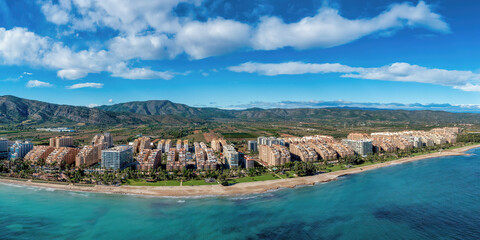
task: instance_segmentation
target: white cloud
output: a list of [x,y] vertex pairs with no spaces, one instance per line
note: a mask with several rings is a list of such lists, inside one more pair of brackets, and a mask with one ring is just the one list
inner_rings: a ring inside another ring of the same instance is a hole
[[172,79],[174,75],[172,73],[168,72],[161,72],[152,70],[148,68],[128,68],[125,63],[120,63],[108,69],[112,72],[112,77],[120,77],[122,78],[135,80],[138,79],[162,79],[167,80]]
[[71,9],[71,1],[69,0],[59,0],[59,4],[53,4],[51,0],[49,0],[42,3],[41,9],[47,20],[58,25],[67,24],[69,21],[69,17],[70,19],[69,13]]
[[177,31],[180,26],[179,19],[173,14],[172,9],[181,2],[198,2],[198,0],[164,0],[160,1],[142,0],[122,0],[121,5],[115,0],[74,0],[73,2],[77,9],[78,16],[71,19],[72,28],[80,30],[96,30],[97,28],[108,27],[130,35],[134,35],[150,28],[154,29],[158,32],[162,32],[173,33]]
[[464,91],[476,92],[480,92],[480,84],[472,85],[474,84],[468,83],[466,85],[462,86],[455,86],[454,88]]
[[14,28],[10,30],[6,30],[5,28],[0,28],[0,60],[5,64],[12,64],[21,65],[26,63],[29,64],[33,64],[37,65],[42,63],[42,56],[43,52],[49,48],[50,44],[48,38],[40,37],[24,28]]
[[268,50],[272,50],[285,47],[293,47],[299,49],[303,49],[319,47],[324,48],[341,45],[358,39],[371,34],[383,31],[408,27],[424,27],[435,31],[444,32],[448,32],[450,27],[442,20],[440,15],[431,12],[430,8],[425,2],[421,1],[414,7],[410,3],[396,4],[386,11],[376,17],[369,19],[359,19],[353,20],[347,19],[339,15],[338,10],[327,7],[321,8],[316,16],[310,17],[306,17],[295,23],[284,23],[283,20],[277,17],[265,17],[259,25],[253,38],[253,46],[255,49]]
[[[129,68],[133,59],[149,60],[172,59],[184,52],[193,59],[198,59],[225,54],[243,48],[249,48],[265,50],[272,50],[289,46],[300,49],[341,45],[372,34],[410,27],[421,27],[440,32],[449,32],[448,26],[438,14],[432,12],[429,5],[421,0],[416,6],[406,3],[393,5],[384,12],[373,18],[352,20],[342,17],[337,10],[325,7],[319,10],[318,15],[306,17],[295,23],[286,23],[281,19],[274,17],[265,17],[257,24],[249,25],[238,21],[220,18],[215,18],[204,21],[195,21],[188,17],[179,18],[172,10],[181,2],[199,4],[202,0],[164,0],[160,1],[142,0],[125,0],[120,4],[114,0],[39,0],[41,8],[47,20],[68,29],[67,32],[74,33],[78,30],[91,31],[107,28],[113,29],[118,34],[103,45],[91,49],[75,50],[67,46],[63,42],[47,37],[40,36],[24,28],[0,29],[0,63],[10,65],[33,65],[57,71],[57,76],[63,79],[81,79],[92,73],[110,72],[112,76],[130,79],[170,79],[176,74],[166,71],[156,71],[147,67]],[[312,65],[301,71],[313,71],[324,72],[321,66]],[[272,74],[270,70],[264,69],[265,74]],[[322,66],[328,70],[336,66]],[[282,67],[299,68],[286,65]]]
[[86,106],[89,108],[94,108],[99,106],[100,105],[96,104],[93,103]]
[[23,75],[30,75],[28,76],[34,75],[32,73],[28,72],[23,72]]
[[[121,33],[108,42],[108,47],[116,61],[133,59],[152,60],[173,58],[184,52],[194,59],[200,59],[232,52],[240,48],[251,48],[259,50],[273,50],[286,47],[292,47],[297,49],[324,48],[342,45],[372,34],[379,34],[383,36],[389,36],[399,29],[420,27],[443,33],[449,32],[449,27],[439,14],[432,12],[431,7],[422,0],[416,5],[407,2],[393,5],[382,13],[372,18],[348,19],[340,15],[338,10],[328,7],[322,7],[315,16],[305,17],[298,22],[288,23],[277,17],[263,17],[260,22],[250,25],[238,21],[212,17],[206,21],[197,21],[187,17],[180,18],[172,11],[180,2],[199,4],[202,0],[164,0],[160,1],[142,0],[125,0],[120,4],[114,0],[73,0],[74,8],[67,4],[70,0],[63,0],[58,4],[52,4],[50,0],[41,7],[60,15],[64,12],[76,11],[70,15],[69,26],[72,33],[78,30],[96,31],[100,28],[110,28]],[[65,21],[63,17],[55,17],[62,20],[53,20],[51,15],[46,16],[49,21],[63,25]]]
[[126,60],[137,58],[145,60],[151,60],[167,58],[172,58],[176,56],[182,52],[182,50],[176,46],[173,40],[168,38],[165,34],[150,34],[152,35],[136,36],[131,35],[127,37],[116,37],[111,40],[109,44],[109,49],[113,54],[121,59]]
[[209,20],[206,22],[191,22],[187,24],[181,29],[176,38],[179,45],[182,46],[186,53],[195,59],[199,59],[224,54],[235,50],[241,47],[247,46],[249,44],[250,28],[247,24],[240,23],[235,21],[218,18],[219,19]]
[[44,87],[53,87],[53,85],[47,82],[45,82],[37,80],[29,80],[26,85],[27,88],[31,88]]
[[27,64],[45,67],[58,70],[57,75],[60,78],[73,80],[82,78],[86,76],[90,73],[98,73],[106,71],[112,73],[112,76],[130,79],[172,79],[173,73],[153,71],[148,68],[141,68],[129,69],[124,61],[121,60],[125,57],[118,57],[113,53],[103,50],[98,51],[92,50],[84,50],[76,52],[65,46],[61,42],[56,42],[47,37],[41,37],[23,28],[15,28],[10,31],[0,27],[0,58],[6,64]]
[[465,91],[480,91],[480,74],[469,71],[447,70],[443,69],[429,68],[400,62],[381,67],[375,68],[352,67],[336,63],[332,64],[328,63],[320,64],[304,63],[300,62],[272,63],[268,64],[262,63],[248,62],[240,65],[227,68],[235,72],[240,72],[255,73],[268,76],[285,75],[311,74],[324,73],[341,73],[343,78],[351,78],[377,80],[407,82],[414,82],[425,83],[448,86]]
[[79,69],[63,69],[57,72],[57,76],[63,79],[66,79],[73,80],[82,78],[88,75],[88,74],[89,73]]
[[109,99],[108,102],[110,103],[114,103],[113,99]]
[[101,83],[78,83],[80,84],[75,84],[67,87],[67,89],[72,89],[89,88],[101,88],[105,85]]
[[428,68],[416,65],[412,65],[407,63],[395,63],[390,65],[378,68],[360,68],[358,72],[344,75],[342,77],[366,79],[408,82],[417,82],[435,84],[450,86],[463,86],[470,82],[480,82],[480,74],[477,74],[470,71],[462,71]]
[[271,76],[280,75],[293,75],[311,73],[335,73],[342,72],[340,73],[354,72],[357,68],[350,67],[342,64],[334,63],[317,64],[297,62],[289,62],[274,64],[267,64],[251,62],[247,62],[242,64],[238,66],[234,66],[227,68],[232,71],[237,72],[257,73],[261,75]]

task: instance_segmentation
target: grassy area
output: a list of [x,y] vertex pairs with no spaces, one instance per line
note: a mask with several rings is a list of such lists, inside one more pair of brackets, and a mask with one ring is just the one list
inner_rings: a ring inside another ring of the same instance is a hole
[[203,180],[189,180],[191,181],[186,181],[182,183],[182,186],[190,186],[207,185],[215,185],[219,184],[217,182],[209,183],[208,183]]
[[180,182],[175,180],[171,180],[154,182],[147,182],[143,179],[141,179],[135,180],[129,179],[126,181],[126,185],[137,186],[180,186]]
[[242,183],[247,182],[264,181],[271,180],[280,179],[280,178],[274,175],[271,174],[273,173],[266,173],[264,174],[259,176],[251,177],[247,177],[232,179],[228,180],[229,184]]

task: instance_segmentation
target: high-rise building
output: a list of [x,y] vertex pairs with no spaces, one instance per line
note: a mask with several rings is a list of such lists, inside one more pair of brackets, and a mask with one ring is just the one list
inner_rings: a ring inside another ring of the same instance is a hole
[[113,147],[113,138],[111,134],[109,133],[106,133],[102,134],[96,134],[92,140],[91,146],[92,145],[102,145],[102,149],[105,149]]
[[211,142],[211,148],[214,150],[212,151],[219,152],[223,149],[221,149],[221,144],[219,139],[213,139]]
[[266,145],[260,145],[258,146],[259,152],[259,157],[262,162],[269,166],[275,166],[282,165],[286,163],[291,161],[291,156],[290,152],[285,146],[279,145],[274,145],[270,146]]
[[141,137],[137,139],[136,138],[133,144],[133,152],[134,154],[142,152],[145,149],[151,149],[151,139],[148,137]]
[[86,167],[91,166],[100,162],[99,154],[101,156],[102,145],[98,145],[92,146],[94,145],[87,145],[89,146],[85,146],[80,150],[75,159],[75,163],[76,167],[79,167],[83,165],[88,166]]
[[123,169],[133,164],[133,152],[131,147],[123,145],[115,147],[104,150],[102,150],[102,153],[101,166],[108,169]]
[[178,139],[176,143],[176,149],[179,150],[182,148],[182,140],[180,139]]
[[170,151],[170,149],[172,146],[172,140],[170,139],[168,139],[165,141],[164,152],[166,152]]
[[34,146],[34,147],[30,152],[25,155],[24,160],[29,161],[33,163],[37,163],[40,159],[46,160],[50,153],[54,151],[55,149],[54,147],[46,146]]
[[8,141],[9,143],[8,139],[2,138],[0,138],[0,152],[8,152]]
[[318,160],[318,156],[315,150],[307,144],[290,144],[290,150],[291,154],[295,159],[300,160],[304,162],[314,162]]
[[68,165],[75,163],[76,157],[80,150],[76,148],[71,148],[63,147],[61,148],[57,148],[49,154],[47,158],[46,159],[46,164],[50,164],[48,165],[54,164],[58,166],[63,164]]
[[65,147],[71,147],[74,145],[74,141],[72,137],[68,136],[59,136],[61,137],[50,138],[49,140],[51,148],[52,147],[58,148]]
[[223,153],[226,165],[230,168],[237,168],[239,165],[239,154],[232,145],[226,145],[224,146],[223,147]]
[[285,144],[285,143],[284,139],[280,138],[270,137],[258,137],[257,140],[257,144],[260,145],[266,145],[270,146],[275,145],[280,145],[284,146]]
[[248,150],[252,152],[257,152],[258,150],[258,146],[257,141],[251,140],[252,141],[248,141]]
[[341,141],[343,142],[342,143],[349,147],[357,154],[363,156],[373,153],[373,145],[372,140],[367,139],[355,140],[345,139]]
[[157,149],[155,150],[145,149],[137,155],[136,159],[138,163],[137,168],[139,170],[145,171],[149,171],[153,169],[157,169],[160,165],[161,161],[161,154],[162,154],[161,150]]
[[157,149],[161,151],[161,153],[164,153],[165,151],[165,139],[161,139],[158,143],[157,145]]
[[9,149],[8,159],[11,160],[22,159],[27,153],[33,149],[33,143],[32,143],[28,141],[15,141],[11,147]]

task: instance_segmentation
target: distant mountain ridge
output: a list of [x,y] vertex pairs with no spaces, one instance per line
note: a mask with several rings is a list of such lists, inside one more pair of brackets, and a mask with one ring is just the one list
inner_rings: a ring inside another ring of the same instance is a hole
[[100,109],[77,106],[63,105],[53,104],[39,101],[20,98],[8,95],[6,96],[0,96],[0,124],[14,124],[25,123],[46,124],[50,123],[54,124],[69,123],[82,123],[103,125],[126,124],[137,124],[153,122],[176,123],[184,121],[184,119],[174,116],[167,115],[165,116],[156,116],[142,115],[130,113],[122,113],[105,111]]
[[378,109],[372,110],[336,108],[308,108],[286,109],[277,108],[271,109],[264,109],[256,108],[241,110],[228,110],[216,108],[206,108],[194,107],[165,100],[140,101],[123,103],[93,108],[55,104],[9,96],[0,96],[0,124],[40,124],[47,125],[82,123],[96,125],[127,125],[150,124],[183,124],[222,121],[240,121],[273,122],[277,121],[318,122],[330,124],[377,122],[388,123],[408,123],[429,125],[434,123],[445,124],[471,123],[480,125],[480,114],[468,113],[455,113],[438,111],[418,110],[414,111],[402,110],[388,110]]
[[311,120],[348,122],[363,121],[378,121],[401,122],[426,123],[432,122],[447,123],[480,123],[480,114],[470,113],[454,113],[441,111],[421,110],[396,110],[374,109],[346,108],[292,108],[284,109],[280,108],[266,109],[256,108],[241,110],[228,110],[216,108],[211,108],[193,107],[183,104],[174,103],[167,100],[153,100],[151,101],[139,101],[100,106],[98,108],[106,111],[123,112],[151,115],[162,115],[167,114],[185,117],[194,117],[206,120],[223,119],[249,121],[249,120],[260,121],[285,121],[298,120],[296,121]]

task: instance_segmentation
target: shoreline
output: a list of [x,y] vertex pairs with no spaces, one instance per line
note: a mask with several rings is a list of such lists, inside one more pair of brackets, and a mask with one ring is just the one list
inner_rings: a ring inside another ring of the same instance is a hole
[[334,181],[340,177],[394,165],[426,159],[448,156],[455,156],[466,155],[464,152],[472,149],[479,148],[480,144],[478,144],[422,155],[413,157],[409,157],[396,160],[343,170],[311,176],[263,181],[240,183],[230,186],[212,185],[186,186],[111,186],[96,185],[92,187],[46,183],[40,183],[28,181],[22,181],[7,179],[0,179],[0,183],[3,183],[60,190],[78,192],[85,192],[126,195],[135,195],[155,197],[198,197],[239,196],[244,195],[259,194],[274,190],[286,188],[292,188],[304,185],[314,185],[317,183]]

